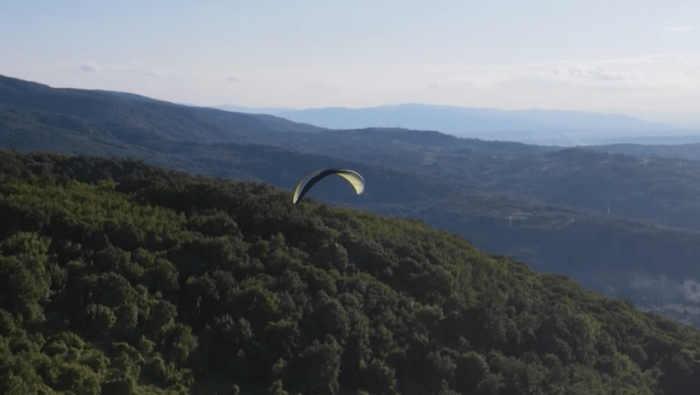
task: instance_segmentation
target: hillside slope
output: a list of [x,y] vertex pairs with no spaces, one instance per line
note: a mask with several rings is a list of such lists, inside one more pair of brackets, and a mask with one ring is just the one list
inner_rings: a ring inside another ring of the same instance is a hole
[[700,383],[700,331],[633,309],[628,303],[599,296],[562,277],[535,274],[522,264],[503,257],[485,255],[461,237],[433,230],[418,221],[386,218],[308,201],[296,206],[290,203],[290,194],[266,186],[192,177],[132,162],[4,153],[0,162],[0,210],[3,218],[0,242],[0,392],[11,394],[70,392],[88,394],[228,393],[312,393],[433,394],[694,394]]
[[300,124],[273,116],[236,113],[212,109],[190,107],[157,100],[114,92],[54,88],[44,85],[12,78],[0,76],[0,104],[7,118],[10,111],[29,110],[34,114],[51,116],[60,115],[63,119],[70,118],[77,119],[81,122],[138,138],[140,134],[146,133],[177,140],[205,142],[227,142],[249,140],[256,140],[259,135],[268,132],[318,132],[324,129],[309,125]]

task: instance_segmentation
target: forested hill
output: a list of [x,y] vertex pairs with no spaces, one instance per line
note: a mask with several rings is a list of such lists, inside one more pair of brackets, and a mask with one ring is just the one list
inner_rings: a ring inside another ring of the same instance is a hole
[[700,330],[635,310],[630,304],[589,292],[564,277],[537,274],[509,258],[485,255],[460,236],[432,230],[417,220],[391,219],[307,200],[292,206],[290,193],[267,186],[191,176],[147,166],[141,162],[49,155],[27,155],[2,150],[0,162],[0,394],[286,394],[638,394],[695,395],[700,387]]
[[212,109],[190,107],[125,93],[75,89],[61,89],[0,75],[0,128],[12,130],[14,125],[21,125],[31,122],[35,129],[50,129],[69,130],[79,135],[86,135],[104,140],[106,137],[129,141],[139,141],[144,135],[176,140],[205,142],[258,141],[267,133],[282,132],[318,132],[324,129],[309,125],[300,124],[270,115],[236,113]]

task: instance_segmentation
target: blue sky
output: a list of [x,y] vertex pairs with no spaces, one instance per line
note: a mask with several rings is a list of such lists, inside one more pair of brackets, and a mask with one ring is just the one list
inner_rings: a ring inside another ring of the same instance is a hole
[[403,0],[343,1],[326,0],[184,1],[70,1],[1,0],[0,11],[0,74],[41,82],[53,86],[126,91],[172,101],[208,105],[231,104],[244,106],[305,108],[335,106],[358,107],[413,102],[510,109],[549,108],[646,113],[678,112],[700,114],[700,1],[600,0],[440,0],[418,1]]

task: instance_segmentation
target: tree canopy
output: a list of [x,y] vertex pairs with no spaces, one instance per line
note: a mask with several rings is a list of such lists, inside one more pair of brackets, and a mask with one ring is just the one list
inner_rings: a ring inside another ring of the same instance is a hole
[[608,298],[586,290],[565,277],[534,273],[523,263],[501,256],[487,256],[460,236],[432,229],[417,220],[390,218],[322,204],[311,199],[292,205],[291,193],[265,185],[191,176],[146,165],[142,162],[1,151],[0,162],[0,393],[11,394],[417,394],[657,394],[672,395],[695,394],[700,386],[700,331],[654,314],[640,312],[628,301]]

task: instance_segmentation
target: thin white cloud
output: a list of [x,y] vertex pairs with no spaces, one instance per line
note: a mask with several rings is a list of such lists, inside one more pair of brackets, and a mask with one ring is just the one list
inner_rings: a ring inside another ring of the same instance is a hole
[[601,67],[581,67],[573,66],[561,70],[557,69],[553,70],[552,74],[556,77],[564,79],[584,81],[584,80],[593,81],[620,81],[625,79],[625,74],[613,73],[604,69]]
[[695,77],[695,71],[700,64],[700,54],[662,54],[632,58],[613,59],[597,61],[565,61],[535,64],[519,65],[489,70],[488,76],[481,77],[477,71],[472,77],[498,84],[525,83],[529,85],[549,85],[553,83],[607,89],[606,87],[618,89],[667,88],[674,87],[687,90],[700,83],[700,78]]
[[691,27],[666,27],[662,29],[664,30],[671,31],[682,31],[691,30]]
[[231,76],[227,76],[229,77],[225,77],[225,80],[229,82],[238,82],[239,80],[238,78]]
[[99,69],[98,67],[95,63],[91,62],[87,62],[82,64],[79,67],[80,71],[87,73],[94,73],[100,70]]

